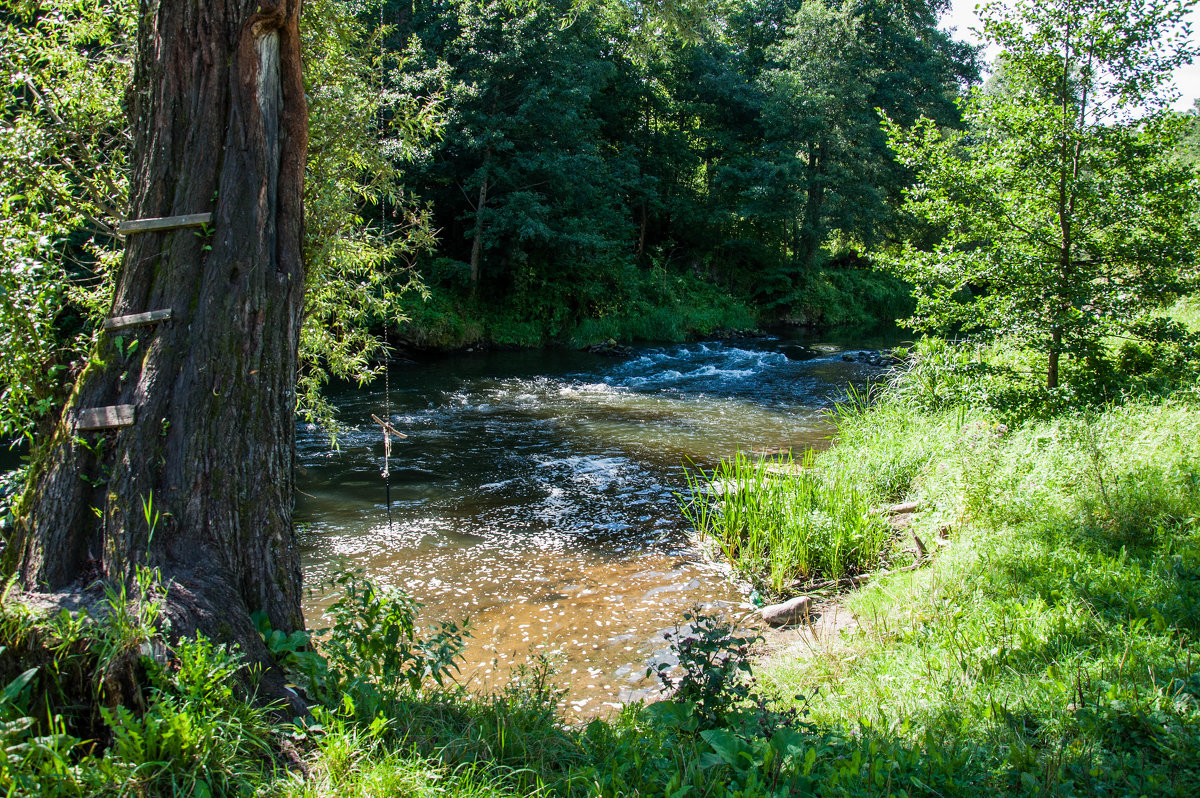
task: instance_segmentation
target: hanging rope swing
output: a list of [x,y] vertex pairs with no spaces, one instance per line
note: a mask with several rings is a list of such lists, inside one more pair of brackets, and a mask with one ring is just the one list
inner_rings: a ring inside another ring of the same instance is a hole
[[[388,527],[390,532],[392,527],[392,518],[390,492],[390,474],[389,463],[391,452],[391,437],[395,436],[400,439],[406,439],[406,435],[398,431],[390,422],[372,413],[371,419],[380,426],[382,431],[384,447],[384,462],[381,474],[385,482],[385,497],[387,509]],[[385,398],[385,413],[390,419],[390,402]],[[385,397],[388,389],[385,386]]]
[[[384,460],[381,475],[385,483],[385,496],[389,533],[392,529],[392,512],[390,492],[390,460],[392,435],[402,440],[408,436],[398,431],[391,423],[390,402],[390,367],[389,359],[390,343],[386,325],[382,350],[385,383],[384,414],[382,419],[375,414],[371,415],[372,420],[381,427],[384,447]],[[384,26],[384,4],[381,2],[379,27],[380,35],[380,64],[379,86],[380,96],[384,97],[383,65],[386,54],[383,34]],[[388,234],[387,209],[387,194],[385,190],[382,195],[380,203],[381,217],[380,235],[386,245]],[[383,134],[384,123],[380,113],[379,121],[381,138]]]

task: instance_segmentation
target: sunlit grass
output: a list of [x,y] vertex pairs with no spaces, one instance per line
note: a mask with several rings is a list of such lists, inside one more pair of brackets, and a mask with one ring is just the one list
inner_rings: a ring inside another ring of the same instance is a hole
[[346,798],[367,798],[371,796],[409,796],[416,798],[451,796],[458,798],[491,798],[527,794],[506,789],[501,778],[481,765],[453,767],[404,749],[390,746],[378,737],[353,726],[341,726],[326,732],[321,738],[307,774],[282,779],[275,792],[283,798],[326,798],[331,795]]
[[917,479],[927,508],[919,523],[925,527],[953,520],[952,544],[929,569],[886,578],[848,599],[863,625],[855,635],[823,651],[782,659],[762,675],[782,696],[807,695],[809,716],[823,726],[852,728],[863,724],[916,742],[936,740],[939,749],[969,743],[1003,755],[1000,783],[1022,792],[1068,783],[1084,793],[1113,783],[1140,793],[1197,794],[1200,778],[1195,766],[1200,750],[1200,413],[1186,401],[1131,405],[1029,425],[1009,432],[943,419],[961,443],[930,460]]
[[690,499],[682,508],[686,517],[701,534],[715,542],[722,555],[753,583],[778,595],[793,583],[817,579],[835,579],[877,566],[890,536],[887,527],[880,515],[872,511],[867,495],[843,474],[815,469],[814,453],[807,451],[798,465],[790,455],[783,459],[759,459],[740,453],[722,462],[711,472],[688,472]]

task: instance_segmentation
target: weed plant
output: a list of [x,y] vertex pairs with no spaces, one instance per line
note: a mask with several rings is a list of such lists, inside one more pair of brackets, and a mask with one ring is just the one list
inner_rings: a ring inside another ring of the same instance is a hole
[[168,659],[158,628],[162,594],[154,571],[137,568],[131,590],[109,587],[91,615],[72,616],[66,612],[44,621],[6,596],[0,607],[0,629],[5,647],[5,668],[33,664],[10,682],[0,698],[0,732],[4,755],[0,762],[0,790],[10,795],[78,796],[111,794],[148,795],[174,794],[198,796],[251,794],[273,771],[276,730],[265,709],[235,695],[236,677],[245,671],[240,655],[201,637],[180,641]]

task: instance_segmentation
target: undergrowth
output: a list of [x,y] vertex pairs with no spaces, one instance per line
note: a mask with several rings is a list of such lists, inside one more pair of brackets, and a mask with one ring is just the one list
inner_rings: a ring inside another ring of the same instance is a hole
[[691,274],[674,275],[661,270],[647,274],[631,270],[627,280],[587,302],[566,301],[551,290],[532,290],[524,296],[510,296],[500,303],[471,296],[462,289],[431,282],[430,298],[408,297],[405,311],[410,320],[399,332],[410,345],[431,349],[455,349],[478,345],[524,348],[537,348],[555,344],[581,348],[609,341],[640,341],[677,342],[729,332],[756,329],[756,312],[747,304]]

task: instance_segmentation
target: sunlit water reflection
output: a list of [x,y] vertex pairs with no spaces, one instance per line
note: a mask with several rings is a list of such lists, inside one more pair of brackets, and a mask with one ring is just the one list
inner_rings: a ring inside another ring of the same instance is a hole
[[[863,386],[878,370],[841,359],[841,346],[757,339],[730,343],[704,343],[643,349],[625,361],[578,353],[487,353],[395,367],[391,375],[390,419],[409,439],[394,444],[390,472],[392,521],[387,519],[380,433],[369,416],[385,412],[382,385],[334,396],[343,425],[335,450],[324,432],[303,425],[298,433],[300,498],[297,513],[307,583],[316,587],[342,563],[362,568],[380,583],[403,588],[424,604],[426,620],[471,618],[473,636],[460,679],[476,691],[494,689],[506,681],[513,665],[538,652],[556,653],[570,708],[590,715],[645,693],[647,666],[670,656],[663,637],[692,605],[727,609],[745,601],[719,568],[701,558],[678,511],[678,494],[686,491],[684,464],[708,468],[737,450],[769,452],[824,445],[831,431],[822,413],[852,385]],[[318,589],[305,607],[313,627],[331,595]]]

